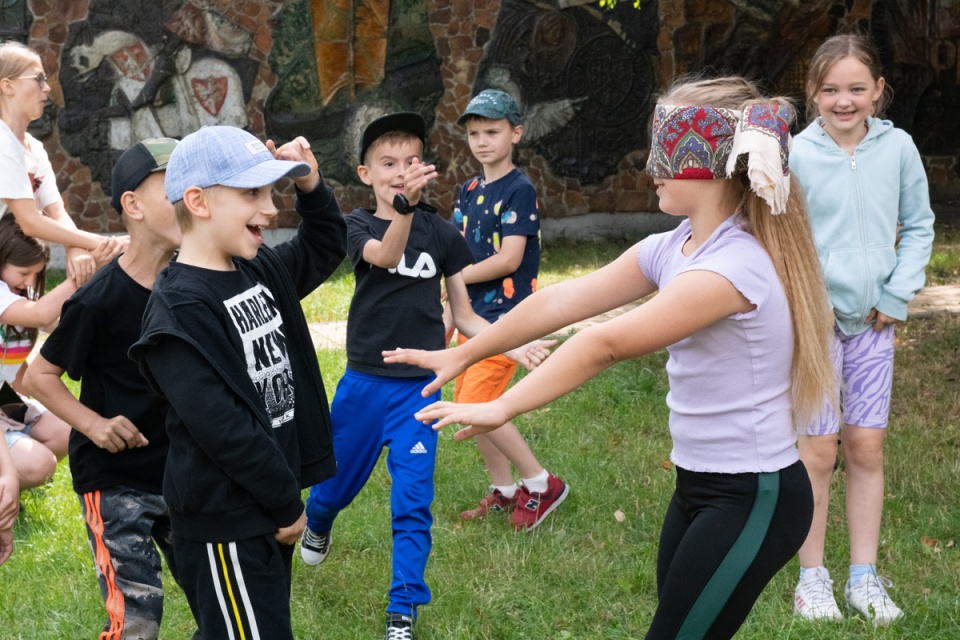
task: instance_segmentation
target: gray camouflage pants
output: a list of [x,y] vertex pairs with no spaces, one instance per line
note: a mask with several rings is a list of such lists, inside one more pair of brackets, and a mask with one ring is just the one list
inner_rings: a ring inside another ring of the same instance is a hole
[[161,558],[162,553],[174,578],[178,576],[171,548],[171,532],[168,511],[162,496],[122,486],[77,495],[79,496],[101,591],[108,615],[100,640],[154,640],[158,637],[163,609]]

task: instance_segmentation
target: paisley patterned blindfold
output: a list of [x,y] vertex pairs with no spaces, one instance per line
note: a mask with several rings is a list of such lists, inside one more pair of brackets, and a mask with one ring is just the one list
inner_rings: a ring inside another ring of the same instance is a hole
[[744,111],[707,107],[657,105],[654,116],[651,147],[646,169],[653,178],[707,180],[728,178],[733,174],[740,156],[747,154],[747,172],[752,189],[769,204],[773,213],[778,214],[785,210],[789,189],[788,155],[791,144],[789,129],[789,109],[781,104],[750,104]]

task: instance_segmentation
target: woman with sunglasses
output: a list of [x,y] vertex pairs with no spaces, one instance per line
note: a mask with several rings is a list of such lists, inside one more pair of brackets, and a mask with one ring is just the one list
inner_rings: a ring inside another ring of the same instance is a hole
[[[26,235],[61,244],[66,248],[68,271],[80,285],[90,278],[97,268],[117,255],[125,244],[121,239],[102,236],[78,229],[66,210],[56,184],[56,178],[43,145],[27,132],[28,124],[42,116],[50,87],[39,56],[35,51],[17,42],[0,43],[0,216],[13,214]],[[93,255],[102,260],[99,265]]]

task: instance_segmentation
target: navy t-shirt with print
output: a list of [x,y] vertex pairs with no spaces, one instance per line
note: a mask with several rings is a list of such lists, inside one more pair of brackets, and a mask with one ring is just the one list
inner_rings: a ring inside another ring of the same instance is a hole
[[495,321],[536,290],[540,256],[540,223],[535,189],[527,177],[516,167],[510,173],[488,184],[483,177],[475,178],[462,185],[455,208],[452,221],[467,241],[476,262],[480,262],[498,253],[504,238],[517,235],[526,236],[527,240],[522,261],[515,272],[504,277],[468,285],[468,292],[475,312],[490,322]]

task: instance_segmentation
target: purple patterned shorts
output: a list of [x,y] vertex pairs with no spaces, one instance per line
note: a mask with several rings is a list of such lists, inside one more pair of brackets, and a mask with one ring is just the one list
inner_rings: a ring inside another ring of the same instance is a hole
[[[857,335],[847,336],[836,327],[831,347],[831,352],[836,369],[846,389],[841,398],[844,424],[872,428],[887,428],[892,386],[894,354],[894,326],[889,326],[879,332],[870,329]],[[837,414],[828,404],[823,413],[804,428],[799,430],[799,434],[813,436],[839,433],[841,425]]]

